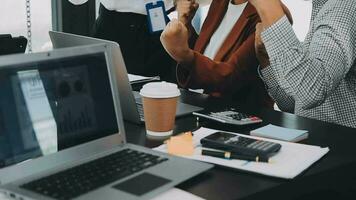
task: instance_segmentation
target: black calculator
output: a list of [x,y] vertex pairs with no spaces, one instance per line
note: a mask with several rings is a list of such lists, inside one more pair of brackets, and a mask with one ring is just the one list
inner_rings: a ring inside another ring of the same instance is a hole
[[242,136],[224,132],[217,132],[201,139],[201,143],[203,147],[216,149],[235,153],[243,155],[247,155],[258,156],[266,158],[270,157],[279,151],[281,147],[281,145],[277,143],[261,140],[254,139]]
[[238,111],[234,108],[226,108],[228,109],[213,111],[205,110],[201,111],[193,112],[193,115],[204,118],[223,123],[227,124],[238,125],[246,125],[250,124],[261,123],[262,119],[256,116],[246,114]]

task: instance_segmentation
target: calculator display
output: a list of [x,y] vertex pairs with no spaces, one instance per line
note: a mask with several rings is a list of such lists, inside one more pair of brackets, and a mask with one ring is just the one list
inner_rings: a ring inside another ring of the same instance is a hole
[[235,137],[236,135],[231,134],[223,132],[219,132],[219,134],[215,134],[211,135],[210,139],[222,142],[226,143],[224,142],[228,141],[231,138]]

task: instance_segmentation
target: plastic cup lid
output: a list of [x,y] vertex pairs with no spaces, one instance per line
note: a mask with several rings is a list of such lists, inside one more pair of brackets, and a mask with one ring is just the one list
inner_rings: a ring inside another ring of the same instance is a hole
[[151,98],[170,98],[180,96],[180,91],[177,86],[176,84],[165,82],[152,82],[144,85],[142,89],[140,91],[141,96]]

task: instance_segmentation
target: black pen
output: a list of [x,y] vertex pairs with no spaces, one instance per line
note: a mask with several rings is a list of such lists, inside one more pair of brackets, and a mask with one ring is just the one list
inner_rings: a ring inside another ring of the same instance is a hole
[[202,153],[202,155],[204,155],[221,158],[230,159],[236,159],[249,161],[260,162],[265,162],[269,163],[270,161],[270,159],[269,158],[265,158],[257,156],[249,155],[243,155],[230,152],[214,151],[208,150],[204,150],[203,148]]

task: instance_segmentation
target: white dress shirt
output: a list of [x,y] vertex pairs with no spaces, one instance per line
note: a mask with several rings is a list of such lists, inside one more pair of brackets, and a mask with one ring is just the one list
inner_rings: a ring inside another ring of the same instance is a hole
[[210,58],[210,59],[214,59],[217,53],[220,49],[223,43],[230,33],[238,19],[239,19],[248,2],[242,4],[236,5],[230,2],[228,8],[228,9],[224,17],[219,26],[212,36],[209,43],[204,52],[204,55]]
[[[110,10],[114,10],[120,12],[129,12],[146,15],[147,14],[145,6],[148,3],[152,2],[156,2],[156,0],[100,0],[100,1],[104,6],[106,9]],[[164,1],[166,10],[167,10],[173,7],[173,0],[162,0]],[[82,4],[88,1],[89,0],[69,0],[72,4],[78,5]]]

